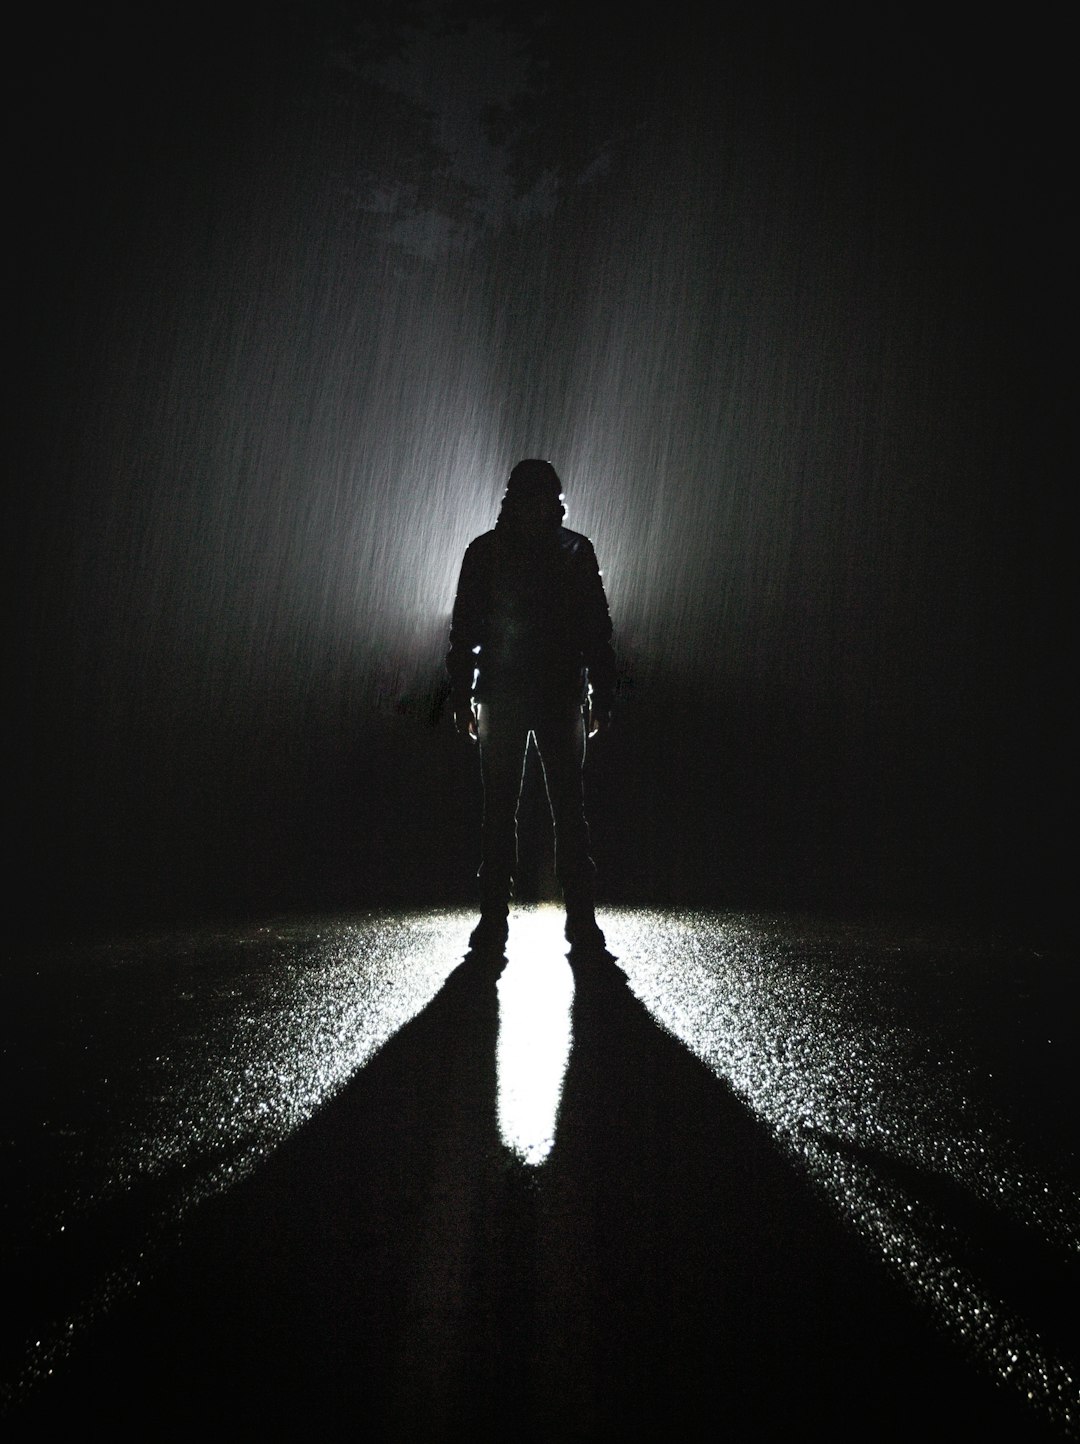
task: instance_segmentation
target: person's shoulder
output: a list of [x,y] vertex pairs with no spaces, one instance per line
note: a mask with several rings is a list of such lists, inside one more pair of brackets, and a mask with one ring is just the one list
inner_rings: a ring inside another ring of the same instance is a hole
[[495,542],[496,535],[494,530],[489,530],[475,537],[468,545],[466,549],[466,555],[472,554],[476,556],[481,556],[493,546]]

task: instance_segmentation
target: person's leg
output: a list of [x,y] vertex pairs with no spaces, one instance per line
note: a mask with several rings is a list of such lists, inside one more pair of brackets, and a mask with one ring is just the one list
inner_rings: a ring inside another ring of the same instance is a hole
[[567,917],[566,936],[571,943],[581,946],[603,947],[605,938],[595,922],[594,909],[596,868],[591,853],[590,835],[584,809],[583,768],[586,742],[583,709],[575,703],[549,706],[536,720],[534,730],[543,768],[555,830],[556,873],[563,891]]
[[473,936],[473,944],[505,942],[508,905],[512,890],[517,848],[516,817],[529,730],[522,710],[511,702],[480,703],[477,709],[477,727],[483,786],[483,813],[479,880],[481,921]]

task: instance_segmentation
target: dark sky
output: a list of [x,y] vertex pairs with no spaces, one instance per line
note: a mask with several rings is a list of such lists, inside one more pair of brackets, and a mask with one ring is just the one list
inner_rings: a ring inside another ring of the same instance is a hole
[[876,9],[855,24],[739,7],[612,25],[609,10],[554,5],[523,21],[505,6],[434,4],[275,8],[270,15],[95,11],[31,35],[20,58],[14,523],[18,587],[18,782],[26,784],[24,893],[36,918],[113,920],[215,909],[469,898],[477,782],[447,725],[428,726],[460,551],[491,522],[504,477],[520,455],[548,455],[565,480],[570,523],[593,536],[606,576],[627,680],[617,735],[593,769],[595,825],[609,897],[738,903],[851,901],[981,910],[1008,898],[1020,912],[1050,908],[1064,877],[1053,830],[1064,813],[1065,251],[1063,39]]

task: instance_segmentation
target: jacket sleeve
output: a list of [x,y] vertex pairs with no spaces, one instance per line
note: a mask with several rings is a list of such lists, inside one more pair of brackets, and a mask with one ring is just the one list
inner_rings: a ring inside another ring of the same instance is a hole
[[452,706],[465,705],[471,697],[476,660],[475,648],[480,645],[483,610],[482,568],[475,545],[469,545],[463,560],[452,615],[446,669],[449,677]]
[[580,622],[582,655],[595,703],[600,710],[609,710],[613,704],[616,679],[616,665],[612,644],[612,623],[597,558],[592,543],[586,540],[583,547],[578,573],[578,594],[577,605]]

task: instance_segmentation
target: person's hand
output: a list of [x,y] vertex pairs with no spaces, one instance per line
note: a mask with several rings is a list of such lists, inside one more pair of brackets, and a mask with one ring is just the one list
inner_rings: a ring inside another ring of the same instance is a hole
[[458,735],[473,742],[477,742],[477,724],[475,710],[471,701],[466,701],[455,705],[453,712],[454,724]]
[[590,699],[588,713],[588,726],[587,735],[590,740],[606,734],[610,729],[612,718],[611,708],[599,707]]

